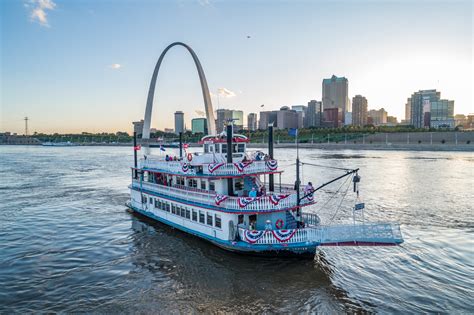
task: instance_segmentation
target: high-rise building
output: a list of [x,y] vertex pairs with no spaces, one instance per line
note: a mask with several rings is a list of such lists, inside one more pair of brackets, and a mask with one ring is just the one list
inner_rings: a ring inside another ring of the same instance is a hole
[[134,127],[134,132],[136,133],[137,137],[141,136],[143,131],[144,120],[139,120],[141,121],[132,122],[132,123]]
[[411,98],[409,98],[408,97],[407,102],[405,105],[405,121],[410,122],[411,120]]
[[324,108],[323,115],[324,115],[323,124],[324,127],[333,128],[337,128],[342,126],[342,109],[335,107],[337,108]]
[[184,128],[184,113],[181,111],[176,111],[174,115],[175,121],[175,133],[178,134],[185,131]]
[[358,95],[357,95],[353,97],[352,104],[352,124],[356,126],[363,126],[367,125],[368,108],[368,104],[367,100],[364,96]]
[[280,109],[277,113],[277,129],[279,129],[298,128],[298,118],[299,116],[297,111],[293,110],[291,110],[288,106],[284,106],[280,108]]
[[376,126],[386,124],[387,122],[387,111],[384,110],[384,108],[382,108],[378,110],[372,110],[368,111],[368,117],[370,117],[370,120],[372,124]]
[[243,116],[243,111],[238,110],[220,109],[219,109],[215,112],[217,112],[217,118],[216,127],[217,133],[221,133],[225,128],[226,124],[228,120],[233,119],[234,129],[235,133],[243,129],[243,125],[244,119],[243,121],[244,114]]
[[260,119],[258,125],[258,129],[261,130],[265,130],[267,129],[269,124],[272,123],[274,127],[277,127],[277,115],[278,111],[264,111],[260,112]]
[[304,123],[304,127],[306,128],[313,127],[321,127],[322,125],[322,121],[323,117],[322,112],[322,102],[319,102],[315,100],[312,100],[308,102]]
[[429,127],[436,128],[455,128],[454,109],[454,101],[444,100],[437,100],[439,101],[434,101],[430,103],[430,115]]
[[293,105],[291,109],[297,112],[298,116],[298,127],[296,128],[303,128],[304,126],[304,122],[307,110],[307,106],[303,105]]
[[191,120],[192,128],[192,133],[194,134],[198,133],[202,133],[205,135],[209,134],[208,133],[207,123],[207,119],[205,118],[195,118]]
[[440,100],[440,92],[438,92],[434,89],[430,90],[421,90],[412,94],[411,98],[408,99],[409,103],[410,111],[410,124],[417,128],[429,127],[431,102]]
[[344,117],[346,112],[350,112],[351,108],[348,95],[348,82],[347,78],[343,77],[336,77],[334,74],[331,78],[327,79],[323,79],[322,86],[322,95],[323,109],[340,108],[342,112],[341,122],[337,122],[341,124],[345,121]]
[[387,116],[387,124],[395,125],[399,123],[398,122],[397,117],[393,116]]
[[249,113],[247,117],[247,124],[248,130],[253,131],[257,130],[257,114],[255,113]]

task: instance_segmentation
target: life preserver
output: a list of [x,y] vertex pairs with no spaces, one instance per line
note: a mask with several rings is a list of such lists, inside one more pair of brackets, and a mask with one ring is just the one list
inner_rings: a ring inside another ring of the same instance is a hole
[[281,219],[278,219],[275,224],[275,226],[277,229],[281,229],[283,227],[284,223],[285,222]]
[[193,157],[192,154],[193,153],[188,153],[187,155],[187,159],[190,163],[191,162]]

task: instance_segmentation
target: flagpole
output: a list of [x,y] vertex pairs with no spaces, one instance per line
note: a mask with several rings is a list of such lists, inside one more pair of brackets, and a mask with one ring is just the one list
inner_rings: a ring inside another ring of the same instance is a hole
[[297,207],[297,227],[299,227],[301,219],[300,199],[300,165],[299,156],[298,137],[298,129],[296,129],[296,136],[295,138],[297,155],[296,162],[296,185]]

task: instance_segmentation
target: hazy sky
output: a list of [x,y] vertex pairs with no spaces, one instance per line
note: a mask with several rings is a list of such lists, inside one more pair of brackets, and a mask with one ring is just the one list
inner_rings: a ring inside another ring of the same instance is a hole
[[[455,101],[455,113],[473,113],[473,5],[471,1],[181,1],[126,1],[2,0],[1,5],[1,131],[24,132],[23,116],[30,116],[30,132],[132,131],[131,121],[143,119],[149,83],[157,57],[170,42],[183,41],[195,50],[204,68],[211,92],[216,96],[218,88],[226,88],[230,93],[213,98],[214,109],[221,108],[242,109],[245,114],[259,111],[262,103],[267,111],[286,105],[306,104],[311,99],[321,100],[322,79],[334,75],[348,77],[350,98],[357,94],[366,95],[370,109],[385,108],[389,114],[403,120],[405,100],[418,89],[439,89],[442,97]],[[191,118],[199,117],[198,112],[204,110],[197,72],[190,56],[182,47],[175,47],[167,54],[160,72],[155,97],[152,126],[161,129],[173,126],[173,111],[184,110],[188,128]]]

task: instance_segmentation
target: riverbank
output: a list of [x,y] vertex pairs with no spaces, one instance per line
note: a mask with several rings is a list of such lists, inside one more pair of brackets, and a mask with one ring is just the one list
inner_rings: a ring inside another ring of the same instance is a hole
[[[470,144],[413,144],[348,144],[340,143],[301,143],[297,145],[301,148],[310,149],[333,150],[374,150],[397,151],[451,151],[470,152],[474,152],[474,145]],[[276,148],[295,148],[295,143],[282,143],[273,145]],[[252,143],[247,146],[250,148],[265,148],[267,144],[260,144]]]

